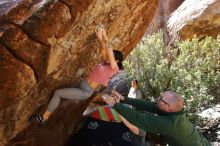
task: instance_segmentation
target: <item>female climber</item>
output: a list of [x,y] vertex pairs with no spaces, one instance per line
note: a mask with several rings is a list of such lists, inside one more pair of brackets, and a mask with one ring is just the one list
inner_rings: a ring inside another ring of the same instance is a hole
[[86,80],[82,80],[80,84],[80,88],[67,88],[59,89],[55,91],[53,96],[49,103],[49,104],[45,112],[41,115],[35,115],[30,117],[31,121],[35,121],[40,124],[45,124],[45,123],[58,106],[60,103],[61,98],[73,100],[85,100],[92,96],[92,94],[101,86],[99,85],[107,86],[109,81],[122,67],[123,56],[122,52],[121,52],[117,50],[113,50],[108,44],[108,38],[106,34],[106,30],[102,27],[99,27],[95,32],[98,39],[101,44],[102,50],[101,48],[102,61],[101,63],[96,65],[91,71],[89,74],[88,78]]

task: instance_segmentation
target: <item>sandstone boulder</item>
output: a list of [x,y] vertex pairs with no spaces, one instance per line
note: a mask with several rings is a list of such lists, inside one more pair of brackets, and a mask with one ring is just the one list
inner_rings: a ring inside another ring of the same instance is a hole
[[160,30],[162,30],[164,33],[164,41],[167,45],[169,43],[170,39],[169,34],[167,28],[167,21],[169,20],[170,16],[172,13],[174,11],[182,4],[184,0],[159,0],[159,2],[157,10],[155,15],[152,21],[147,29],[147,30],[146,34],[149,35],[156,33]]
[[[28,117],[33,114],[38,113],[42,113],[45,109],[55,89],[76,85],[81,79],[85,78],[92,66],[99,62],[100,58],[100,45],[95,36],[94,31],[97,25],[104,25],[107,30],[113,49],[121,50],[127,56],[144,34],[155,13],[157,6],[157,0],[86,0],[82,1],[78,0],[2,0],[0,3],[0,96],[0,145],[45,146],[51,145],[56,146],[63,145],[66,140],[73,130],[91,99],[85,102],[77,103],[67,101],[63,101],[47,124],[47,126],[42,126],[28,123]],[[80,80],[77,72],[80,69],[84,71],[80,74]]]
[[207,36],[211,36],[215,37],[219,34],[220,30],[220,1],[218,0],[185,0],[179,8],[174,12],[173,13],[168,22],[168,27],[170,35],[174,38],[174,39],[179,37],[182,39],[190,39],[195,35],[199,38],[201,39]]

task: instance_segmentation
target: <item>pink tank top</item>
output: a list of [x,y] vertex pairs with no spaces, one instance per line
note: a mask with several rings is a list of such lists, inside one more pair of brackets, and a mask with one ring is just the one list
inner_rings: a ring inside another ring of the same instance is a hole
[[109,63],[101,63],[97,65],[96,65],[92,71],[90,73],[88,77],[88,79],[98,83],[102,85],[107,86],[109,81],[111,78],[112,77],[119,71],[119,69],[117,65],[116,66],[114,69],[111,69],[111,67]]

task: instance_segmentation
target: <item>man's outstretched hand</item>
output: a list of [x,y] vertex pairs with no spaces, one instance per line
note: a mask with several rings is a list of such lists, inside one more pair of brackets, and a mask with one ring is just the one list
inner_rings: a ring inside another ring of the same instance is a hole
[[124,100],[124,96],[123,96],[120,94],[118,94],[120,93],[115,90],[112,90],[112,95],[116,100],[118,102],[119,104],[119,102]]
[[116,91],[114,90],[112,90],[112,94],[111,95],[105,94],[102,95],[102,97],[106,104],[113,106],[114,106],[115,103],[119,103],[120,101],[124,100],[124,96],[123,96]]
[[102,97],[106,104],[113,106],[115,105],[116,101],[114,97],[107,94],[103,94]]

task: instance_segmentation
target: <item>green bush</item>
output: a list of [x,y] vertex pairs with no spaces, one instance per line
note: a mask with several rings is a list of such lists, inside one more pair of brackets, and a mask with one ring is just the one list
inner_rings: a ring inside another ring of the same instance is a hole
[[169,90],[175,91],[183,96],[186,102],[186,111],[190,114],[196,114],[205,106],[209,105],[213,102],[215,94],[209,95],[207,90],[211,87],[217,87],[220,82],[220,34],[216,39],[208,37],[200,41],[196,38],[194,38],[191,40],[176,42],[175,47],[167,46],[169,47],[164,47],[162,31],[158,33],[144,38],[143,38],[131,54],[126,60],[124,64],[125,69],[128,73],[129,77],[138,79],[143,92],[146,97],[150,97],[154,101],[154,97],[158,97],[162,92]]

